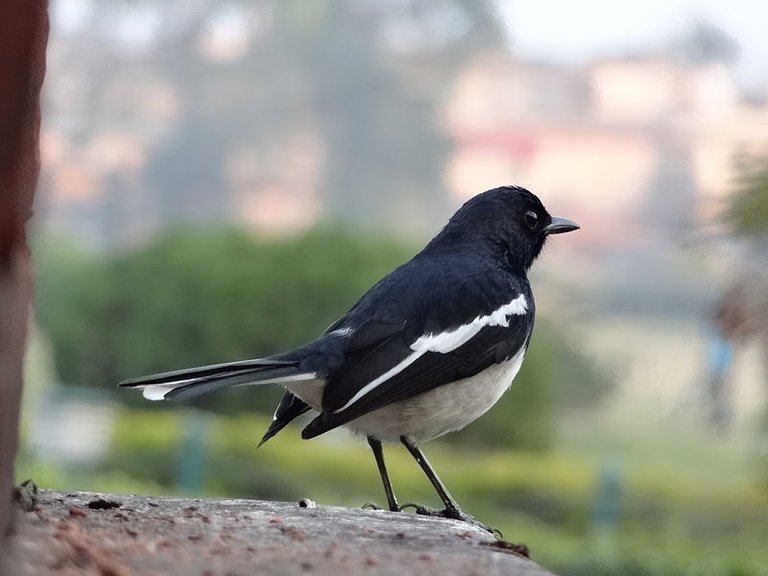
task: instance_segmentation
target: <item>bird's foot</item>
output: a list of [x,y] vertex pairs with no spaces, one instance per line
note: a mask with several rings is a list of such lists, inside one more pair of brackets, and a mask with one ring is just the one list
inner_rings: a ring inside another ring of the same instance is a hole
[[497,529],[484,524],[457,508],[447,508],[440,510],[413,503],[406,503],[399,507],[400,512],[408,508],[413,508],[416,514],[421,515],[459,520],[480,528],[490,533],[499,540],[503,538],[501,531]]
[[380,506],[374,502],[366,502],[362,507],[362,509],[369,510],[387,510],[394,512],[400,512],[402,509],[402,507],[396,503],[388,508],[385,508]]

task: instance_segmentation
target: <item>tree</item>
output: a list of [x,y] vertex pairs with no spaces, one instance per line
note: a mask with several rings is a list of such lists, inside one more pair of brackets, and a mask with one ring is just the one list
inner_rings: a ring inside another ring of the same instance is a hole
[[[342,219],[366,224],[396,221],[417,229],[420,223],[414,214],[429,214],[438,220],[447,215],[446,193],[442,183],[442,172],[449,148],[447,137],[437,126],[436,108],[441,105],[457,71],[479,51],[499,49],[504,39],[487,2],[415,0],[394,3],[337,1],[308,6],[299,0],[277,4],[274,37],[279,46],[294,54],[294,63],[307,83],[320,130],[327,147],[327,167],[322,189],[331,214]],[[411,51],[403,53],[392,49],[392,36],[405,29],[416,34]],[[422,76],[418,90],[411,83],[418,78],[408,74],[407,59],[421,56],[426,63],[415,72]],[[452,34],[451,25],[464,32]]]
[[722,62],[730,65],[737,59],[740,50],[737,42],[721,29],[704,20],[696,20],[685,35],[672,46],[673,51],[685,64],[696,65],[707,64],[713,62]]

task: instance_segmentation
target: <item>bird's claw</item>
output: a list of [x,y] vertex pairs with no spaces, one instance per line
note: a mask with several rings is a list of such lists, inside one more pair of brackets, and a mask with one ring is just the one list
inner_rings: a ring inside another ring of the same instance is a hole
[[406,503],[399,506],[398,511],[404,511],[409,508],[413,508],[415,513],[419,515],[431,516],[440,517],[445,517],[443,513],[446,511],[441,511],[418,504],[414,503]]
[[447,508],[440,510],[413,503],[405,503],[399,507],[399,512],[409,508],[413,508],[416,514],[434,517],[441,517],[451,519],[459,520],[480,528],[490,533],[499,540],[503,539],[503,534],[497,529],[484,524],[478,521],[473,517],[465,513],[458,509],[451,508]]
[[402,507],[396,503],[388,508],[380,506],[374,502],[366,502],[361,508],[365,510],[388,510],[392,512],[400,512],[402,509]]

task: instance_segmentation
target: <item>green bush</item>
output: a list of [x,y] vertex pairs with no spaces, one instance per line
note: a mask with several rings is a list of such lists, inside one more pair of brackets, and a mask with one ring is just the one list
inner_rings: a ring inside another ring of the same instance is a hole
[[[122,378],[171,369],[255,357],[285,350],[315,336],[346,310],[377,279],[413,254],[408,247],[378,238],[360,237],[328,230],[317,230],[298,239],[266,242],[234,229],[173,232],[134,252],[98,257],[66,248],[65,242],[43,242],[39,248],[39,321],[52,339],[59,374],[65,382],[111,388]],[[258,394],[225,394],[202,399],[201,404],[214,407],[253,408],[270,413],[280,392],[276,390]],[[124,394],[123,401],[137,396]]]

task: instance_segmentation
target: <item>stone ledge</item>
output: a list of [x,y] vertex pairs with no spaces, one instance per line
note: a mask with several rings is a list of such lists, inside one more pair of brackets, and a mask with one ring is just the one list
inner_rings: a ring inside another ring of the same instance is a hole
[[493,537],[483,530],[458,521],[407,514],[323,506],[307,509],[291,503],[233,499],[191,499],[91,493],[70,493],[42,490],[32,511],[18,511],[12,554],[16,575],[25,576],[98,574],[104,576],[154,575],[242,576],[259,574],[282,575],[304,574],[331,575],[348,574],[397,575],[433,573],[471,575],[552,576],[549,572],[510,549],[498,546]]

